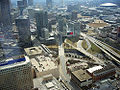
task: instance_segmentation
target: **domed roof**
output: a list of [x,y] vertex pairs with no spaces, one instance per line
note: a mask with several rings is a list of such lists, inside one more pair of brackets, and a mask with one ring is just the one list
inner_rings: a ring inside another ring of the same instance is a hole
[[100,5],[102,7],[117,7],[117,5],[113,3],[105,3]]

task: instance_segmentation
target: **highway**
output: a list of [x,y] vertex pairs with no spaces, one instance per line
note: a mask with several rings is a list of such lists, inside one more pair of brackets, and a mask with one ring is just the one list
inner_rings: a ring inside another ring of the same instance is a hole
[[78,47],[76,47],[72,45],[65,40],[65,43],[71,46],[75,49],[81,52],[92,59],[95,60],[96,64],[99,64],[104,65],[104,64],[103,60],[101,60],[93,55],[89,53],[80,46]]
[[[100,48],[104,53],[106,53],[107,55],[110,56],[113,60],[117,61],[120,64],[120,61],[114,57],[115,56],[117,57],[120,58],[120,55],[111,49],[112,49],[103,44],[101,41],[97,40],[96,39],[83,33],[81,33],[82,36],[90,40],[92,43],[94,43],[97,47]],[[112,54],[114,54],[112,55]],[[113,56],[113,55],[115,55]]]
[[91,45],[88,39],[85,38],[86,43],[87,41],[88,48],[85,50],[88,51],[91,47]]

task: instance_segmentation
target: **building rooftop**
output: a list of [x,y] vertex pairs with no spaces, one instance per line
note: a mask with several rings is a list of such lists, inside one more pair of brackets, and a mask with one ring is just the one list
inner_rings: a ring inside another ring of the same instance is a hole
[[39,55],[43,52],[42,51],[40,47],[29,47],[31,48],[26,48],[24,49],[26,53],[28,56]]
[[93,67],[86,70],[90,73],[92,73],[98,70],[103,69],[103,67],[101,66],[97,66]]
[[78,62],[80,63],[76,63],[69,66],[67,67],[72,71],[73,71],[77,69],[78,70],[79,68],[83,68],[81,69],[89,67],[88,66],[88,64],[83,62],[84,63]]
[[88,74],[87,73],[87,72],[81,69],[80,70],[72,72],[72,74],[78,78],[81,82],[87,80],[91,79],[92,77]]
[[101,20],[94,20],[94,22],[90,23],[87,24],[91,27],[97,28],[104,27],[105,27],[109,25],[109,24]]
[[27,56],[23,57],[25,56],[21,56],[14,58],[10,58],[1,62],[0,63],[0,70],[14,67],[26,64],[26,63],[30,62],[28,57]]
[[[36,57],[36,58],[33,58],[31,59],[32,64],[39,72],[46,71],[57,68],[57,67],[53,61],[49,60],[50,58],[47,59],[47,58],[44,61],[40,61],[40,59],[42,59],[42,57]],[[44,58],[44,57],[43,57]]]
[[15,19],[28,19],[28,16],[26,15],[22,15],[17,18]]
[[[65,90],[61,85],[59,82],[60,81],[57,81],[55,77],[52,76],[52,74],[48,75],[47,74],[47,78],[46,76],[34,79],[33,81],[34,85],[34,88],[38,88],[38,90]],[[51,77],[52,77],[52,78],[51,79]]]
[[114,70],[115,72],[115,67],[111,65],[109,65],[105,67],[96,71],[94,71],[94,74],[102,73],[102,72],[110,70]]
[[117,7],[117,5],[113,3],[105,3],[100,5],[102,7]]

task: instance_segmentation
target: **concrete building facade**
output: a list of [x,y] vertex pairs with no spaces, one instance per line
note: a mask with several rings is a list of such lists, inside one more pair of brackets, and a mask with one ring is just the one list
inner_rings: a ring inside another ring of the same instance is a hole
[[11,20],[10,11],[10,0],[0,0],[0,24],[4,25],[2,26],[7,26],[11,24]]
[[71,73],[71,79],[74,83],[75,81],[75,85],[76,84],[80,87],[87,86],[91,84],[92,84],[92,77],[88,74],[87,73],[87,72],[81,69],[76,71],[75,71]]
[[33,67],[35,71],[35,75],[37,75],[34,77],[40,77],[50,74],[52,74],[54,77],[59,78],[59,68],[58,67],[53,60],[50,59],[52,58],[43,55],[43,51],[41,50],[40,46],[37,47],[25,48],[25,51],[28,57],[29,57]]
[[37,26],[38,37],[41,37],[42,34],[41,29],[44,28],[48,28],[48,15],[46,11],[43,11],[38,9],[36,10],[35,11],[35,15]]
[[49,37],[49,30],[45,28],[44,28],[42,29],[41,30],[42,34],[41,37],[45,39],[48,39]]
[[19,33],[19,41],[21,46],[23,47],[27,47],[31,46],[31,39],[30,26],[30,22],[28,17],[26,16],[19,16],[15,21],[17,28],[17,29]]
[[96,66],[92,68],[88,69],[87,70],[88,74],[92,76],[94,82],[95,81],[102,80],[103,79],[114,76],[116,72],[115,67],[111,65],[103,67],[101,66]]
[[46,0],[46,5],[48,9],[51,9],[52,7],[52,0]]
[[33,5],[33,0],[28,0],[28,5],[31,6]]
[[31,90],[33,87],[32,73],[31,70],[31,64],[28,58],[29,57],[20,57],[22,58],[10,59],[6,60],[5,62],[0,64],[0,81],[1,79],[0,84],[0,89],[3,90]]

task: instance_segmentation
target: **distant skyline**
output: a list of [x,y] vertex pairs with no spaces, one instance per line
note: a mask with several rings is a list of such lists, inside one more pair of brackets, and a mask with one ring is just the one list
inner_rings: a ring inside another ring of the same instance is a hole
[[[90,1],[91,3],[95,3],[96,2],[100,4],[103,3],[114,3],[119,5],[120,7],[120,1],[118,0],[64,0],[64,2],[70,1],[68,2],[73,1],[71,2],[76,1],[84,1],[82,2]],[[40,2],[45,3],[47,1],[45,0],[34,0],[34,3]],[[16,4],[18,0],[11,0],[11,3]],[[61,0],[53,0],[53,2],[59,2]]]

